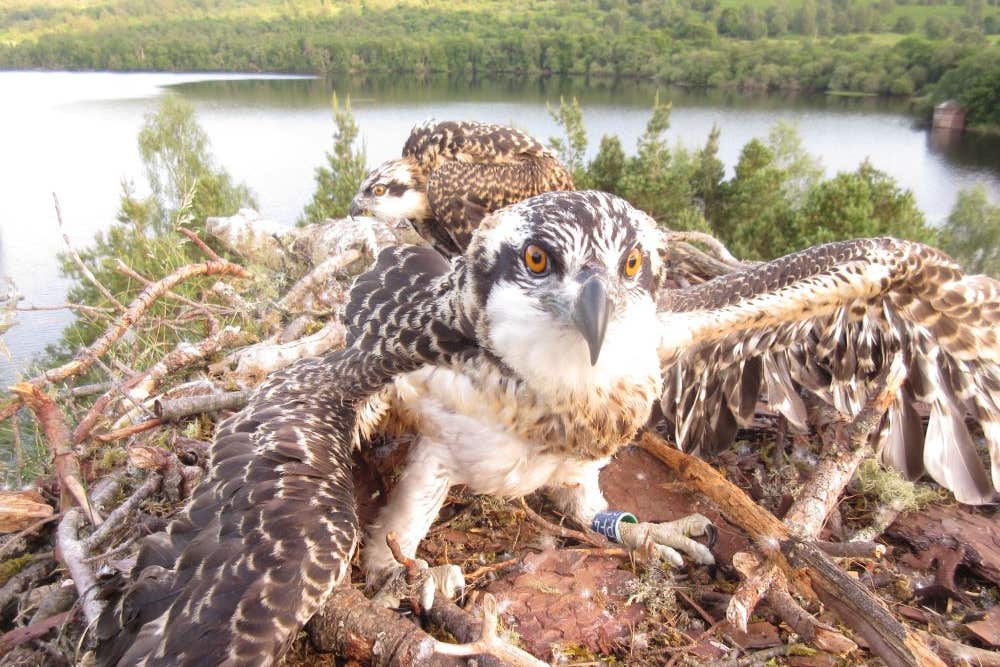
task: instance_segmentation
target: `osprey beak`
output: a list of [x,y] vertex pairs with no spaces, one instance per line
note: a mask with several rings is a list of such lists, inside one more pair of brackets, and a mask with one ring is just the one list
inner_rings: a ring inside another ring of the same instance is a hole
[[349,211],[350,217],[358,216],[364,213],[367,207],[367,204],[361,195],[357,195],[352,200],[350,204]]
[[573,308],[572,317],[573,323],[583,336],[589,347],[591,364],[596,365],[604,339],[612,306],[603,280],[595,276],[587,280],[580,290]]

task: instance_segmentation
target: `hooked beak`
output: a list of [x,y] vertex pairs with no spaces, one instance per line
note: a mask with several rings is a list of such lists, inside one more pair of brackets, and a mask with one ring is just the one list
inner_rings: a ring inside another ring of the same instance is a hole
[[367,207],[367,204],[362,196],[358,195],[353,198],[350,204],[349,213],[351,217],[362,215],[365,211]]
[[596,276],[590,278],[582,287],[575,302],[572,314],[572,321],[587,342],[589,348],[591,364],[596,365],[606,332],[612,305],[603,281]]

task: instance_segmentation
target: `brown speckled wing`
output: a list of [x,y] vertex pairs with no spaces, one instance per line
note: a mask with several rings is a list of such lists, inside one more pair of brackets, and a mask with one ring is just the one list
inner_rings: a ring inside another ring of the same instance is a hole
[[416,159],[427,176],[427,193],[433,219],[423,222],[422,234],[443,254],[450,257],[462,253],[469,243],[473,232],[486,214],[544,192],[574,189],[572,178],[556,157],[537,140],[522,132],[505,126],[470,122],[445,122],[414,129],[403,151],[403,156]]
[[[983,275],[967,275],[946,255],[921,244],[885,238],[825,244],[687,289],[662,292],[659,306],[663,335],[660,349],[665,382],[662,406],[682,447],[714,449],[731,444],[738,426],[748,424],[762,389],[773,406],[799,428],[807,426],[802,392],[849,416],[864,406],[871,380],[900,353],[909,375],[875,437],[883,460],[913,478],[925,472],[955,493],[960,501],[974,504],[992,502],[1000,485],[1000,283]],[[981,426],[990,455],[992,475],[987,473],[965,420],[968,415]],[[930,421],[925,433],[913,405],[917,400],[930,406]]]
[[144,539],[129,584],[113,594],[97,626],[99,665],[264,665],[276,663],[298,632],[347,573],[358,536],[350,463],[360,405],[394,376],[428,363],[445,363],[476,348],[450,325],[458,319],[450,311],[455,280],[447,263],[431,249],[408,247],[383,250],[373,270],[358,279],[347,308],[352,345],[321,358],[304,359],[273,375],[260,387],[244,410],[219,425],[211,452],[210,468],[185,511],[169,525],[167,532]]

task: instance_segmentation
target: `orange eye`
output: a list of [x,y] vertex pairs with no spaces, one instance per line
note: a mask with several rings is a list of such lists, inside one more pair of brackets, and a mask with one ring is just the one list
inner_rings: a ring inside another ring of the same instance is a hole
[[386,187],[380,184],[376,185],[372,188],[372,193],[376,196],[380,196],[384,195],[386,191]]
[[531,272],[540,275],[545,273],[548,268],[548,257],[546,251],[537,245],[531,244],[526,247],[524,251],[524,260],[525,264]]
[[624,272],[626,276],[633,277],[637,275],[642,263],[642,256],[641,251],[637,248],[632,249],[627,258],[624,267]]

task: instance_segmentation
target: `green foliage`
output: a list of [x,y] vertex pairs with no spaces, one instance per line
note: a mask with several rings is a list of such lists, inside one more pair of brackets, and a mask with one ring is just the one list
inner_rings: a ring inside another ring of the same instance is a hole
[[721,200],[716,215],[709,220],[713,232],[722,239],[737,256],[749,259],[767,259],[787,253],[785,249],[796,249],[794,239],[787,238],[794,228],[795,212],[786,194],[789,174],[776,163],[774,151],[759,139],[754,139],[744,146],[735,169],[735,177],[721,186]]
[[952,69],[944,74],[933,88],[932,99],[935,103],[954,98],[968,109],[968,123],[1000,127],[1000,68],[997,51],[986,50],[963,59]]
[[900,189],[892,178],[866,161],[854,172],[836,174],[834,178],[821,182],[811,190],[797,220],[797,232],[794,238],[794,247],[788,247],[785,252],[821,243],[848,238],[887,235],[933,244],[937,241],[934,230],[927,226],[911,192]]
[[[189,244],[178,243],[178,236],[171,232],[175,226],[184,225],[201,231],[206,216],[232,214],[241,206],[255,206],[250,190],[244,184],[235,184],[226,171],[213,164],[206,135],[197,122],[192,107],[180,98],[167,95],[157,111],[147,115],[139,135],[139,147],[151,193],[144,197],[137,196],[132,185],[125,181],[117,219],[106,232],[99,232],[90,246],[79,250],[80,257],[96,278],[120,303],[128,304],[146,285],[120,270],[119,258],[124,258],[131,269],[147,279],[154,280],[192,261],[205,259]],[[188,334],[196,334],[197,324],[159,326],[130,331],[117,348],[129,357],[128,366],[145,367]],[[60,344],[49,352],[57,359],[66,357],[92,342],[107,326],[106,318],[90,313],[83,313],[64,330]],[[118,307],[106,298],[88,279],[72,257],[62,253],[59,258],[62,275],[74,280],[67,297],[69,301],[114,311]],[[175,299],[159,299],[151,309],[146,321],[175,317],[181,304]],[[200,298],[196,286],[186,283],[175,288],[174,293],[196,300]]]
[[316,190],[310,203],[306,205],[304,212],[299,221],[299,225],[347,215],[351,201],[366,173],[366,161],[364,144],[359,148],[355,148],[359,131],[350,106],[349,97],[342,109],[334,92],[331,103],[335,127],[333,147],[326,155],[326,165],[315,169]]
[[957,201],[941,233],[941,246],[964,266],[967,271],[987,274],[1000,279],[1000,205],[991,204],[988,199],[985,187],[981,185],[974,188],[960,191]]
[[562,128],[564,136],[560,137],[550,137],[549,145],[573,176],[574,182],[578,188],[583,188],[586,178],[584,166],[584,161],[588,142],[581,109],[575,96],[569,104],[561,95],[558,109],[554,109],[551,105],[547,104],[546,109],[552,119]]
[[176,220],[182,224],[192,222],[195,228],[202,229],[206,216],[235,213],[241,205],[255,205],[253,195],[245,185],[235,183],[226,171],[215,166],[211,158],[208,137],[196,121],[193,107],[180,96],[166,95],[156,112],[147,115],[138,137],[138,145],[151,195],[146,200],[137,201],[127,192],[122,203],[122,217],[149,226],[149,233],[164,234]]
[[679,145],[671,146],[667,138],[671,107],[657,96],[651,116],[632,156],[627,156],[618,136],[603,136],[596,157],[582,168],[587,145],[582,116],[575,99],[570,105],[561,99],[559,111],[549,110],[567,138],[551,140],[562,159],[575,166],[577,186],[616,193],[672,229],[709,231],[725,242],[736,255],[749,259],[769,259],[813,245],[843,239],[885,234],[934,244],[936,238],[933,230],[927,227],[911,193],[900,189],[892,178],[865,162],[855,171],[824,180],[821,163],[805,151],[795,125],[783,123],[773,126],[766,142],[755,138],[743,147],[733,178],[725,181],[725,170],[718,156],[720,130],[714,126],[701,150],[692,152]]

